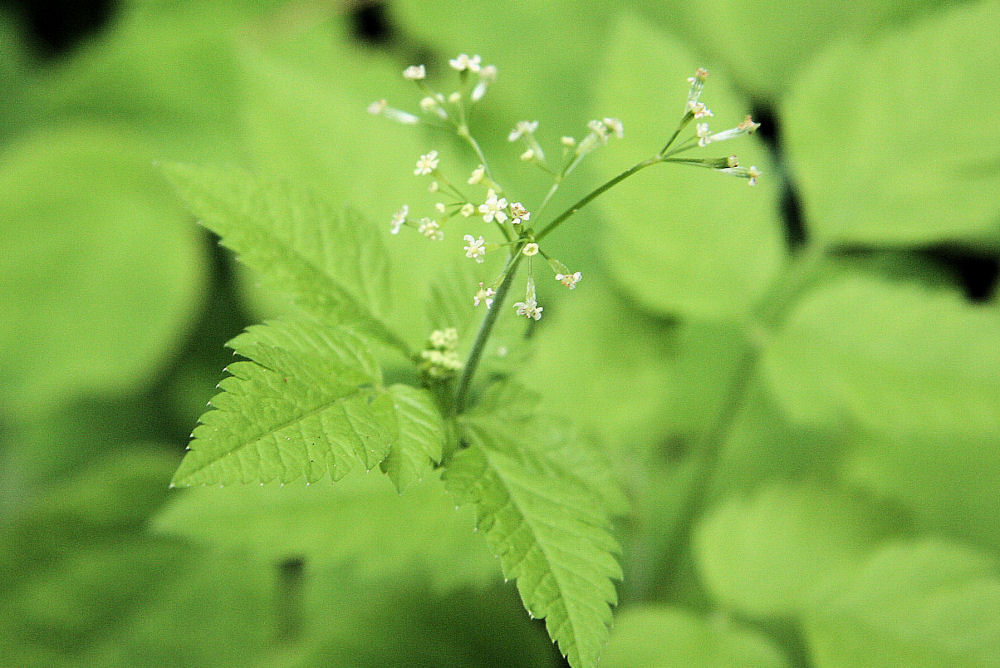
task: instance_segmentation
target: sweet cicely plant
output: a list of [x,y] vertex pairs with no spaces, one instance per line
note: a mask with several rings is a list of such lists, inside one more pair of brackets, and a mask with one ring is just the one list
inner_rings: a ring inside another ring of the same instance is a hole
[[[508,373],[477,373],[499,319],[539,321],[545,312],[536,292],[537,281],[554,280],[571,291],[582,282],[582,270],[562,264],[548,239],[592,200],[637,172],[653,165],[673,163],[708,168],[757,183],[757,168],[741,166],[735,156],[693,157],[695,151],[757,130],[750,117],[734,128],[714,133],[709,128],[710,111],[700,99],[708,74],[700,68],[688,80],[688,94],[675,129],[655,153],[587,193],[565,211],[550,216],[546,206],[584,159],[610,141],[624,138],[622,122],[610,117],[591,121],[582,137],[563,136],[556,150],[547,152],[536,139],[537,121],[518,120],[507,139],[522,145],[520,157],[552,182],[545,197],[535,205],[507,190],[470,129],[469,117],[498,75],[495,67],[482,65],[480,57],[463,54],[449,61],[459,80],[450,94],[432,89],[424,65],[410,66],[402,74],[420,89],[419,116],[376,101],[368,110],[404,124],[428,123],[455,133],[471,150],[466,168],[445,164],[436,150],[418,157],[414,176],[428,179],[428,215],[413,214],[406,204],[391,218],[393,235],[407,228],[436,244],[461,239],[455,254],[478,269],[491,252],[503,255],[502,270],[472,284],[434,294],[458,294],[444,310],[459,319],[482,315],[476,334],[463,341],[456,322],[423,333],[399,332],[383,301],[391,270],[378,231],[352,212],[338,210],[310,191],[241,171],[174,165],[165,169],[191,210],[272,287],[286,295],[298,307],[294,314],[249,328],[229,344],[245,360],[231,363],[174,479],[176,486],[313,482],[328,475],[335,482],[355,469],[381,469],[401,493],[424,477],[443,482],[459,503],[474,504],[479,526],[507,578],[514,579],[529,615],[545,619],[549,634],[573,666],[595,666],[607,634],[621,572],[616,557],[619,547],[609,528],[620,494],[599,454],[560,423],[537,412],[538,401]],[[407,339],[426,340],[421,349],[412,349]],[[515,285],[520,300],[506,304]]]

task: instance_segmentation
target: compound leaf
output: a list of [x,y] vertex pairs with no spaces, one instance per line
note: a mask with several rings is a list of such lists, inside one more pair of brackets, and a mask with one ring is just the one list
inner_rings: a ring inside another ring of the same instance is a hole
[[303,477],[313,482],[327,473],[335,480],[340,479],[360,461],[368,470],[379,464],[387,455],[398,429],[392,399],[381,386],[381,375],[363,340],[349,330],[328,328],[316,322],[304,319],[293,322],[279,322],[252,328],[231,342],[236,351],[253,360],[234,362],[226,370],[233,375],[220,383],[223,392],[215,396],[210,404],[215,408],[202,416],[202,424],[195,429],[190,450],[173,481],[183,485],[243,482],[291,481]]
[[608,530],[609,516],[607,501],[594,491],[602,485],[585,485],[586,467],[577,471],[570,460],[561,464],[558,454],[546,455],[547,442],[540,447],[530,440],[540,425],[531,422],[519,424],[516,433],[508,423],[480,418],[467,419],[462,425],[469,447],[458,452],[445,472],[449,490],[477,507],[477,526],[483,530],[491,550],[500,558],[505,578],[516,578],[522,601],[532,617],[545,618],[548,632],[574,667],[596,665],[611,622],[611,605],[617,601],[612,580],[622,576],[614,554],[620,549]]
[[314,193],[281,181],[258,177],[245,170],[170,164],[163,168],[191,211],[269,285],[288,295],[301,307],[312,315],[338,323],[354,323],[379,340],[407,353],[407,346],[389,328],[379,315],[388,311],[388,266],[386,254],[376,230],[351,211],[339,212]]

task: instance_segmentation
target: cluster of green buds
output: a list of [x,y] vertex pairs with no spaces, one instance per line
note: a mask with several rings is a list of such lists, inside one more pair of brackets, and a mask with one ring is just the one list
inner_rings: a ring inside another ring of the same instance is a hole
[[435,380],[445,380],[452,377],[463,368],[463,364],[457,353],[458,333],[454,327],[442,330],[434,330],[430,335],[424,349],[420,354],[421,358],[420,371],[428,377]]
[[[505,250],[508,258],[501,272],[490,282],[480,282],[471,302],[491,308],[522,260],[528,265],[524,300],[513,304],[517,314],[532,320],[540,319],[544,308],[538,305],[533,264],[544,259],[558,283],[573,290],[582,278],[581,271],[572,271],[540,245],[544,238],[587,203],[632,174],[652,164],[671,162],[711,168],[722,173],[747,179],[752,187],[761,175],[755,166],[742,167],[734,155],[708,159],[677,157],[682,153],[752,133],[760,126],[748,116],[736,127],[713,134],[707,120],[714,115],[700,99],[709,72],[700,68],[688,80],[689,90],[683,113],[674,134],[659,152],[596,189],[539,229],[535,224],[563,182],[585,158],[613,138],[624,137],[622,121],[609,117],[589,121],[586,133],[578,139],[568,135],[560,138],[561,160],[551,163],[536,136],[538,121],[519,120],[507,136],[510,142],[522,142],[521,160],[535,166],[552,178],[552,185],[538,206],[531,209],[508,194],[494,175],[480,146],[469,130],[468,118],[475,104],[481,100],[497,77],[497,67],[483,66],[479,55],[461,54],[448,62],[460,77],[457,89],[447,94],[430,88],[425,65],[413,65],[404,69],[403,77],[414,82],[421,92],[420,115],[389,107],[384,99],[372,104],[368,111],[405,124],[425,123],[453,131],[470,146],[480,163],[462,179],[450,179],[443,170],[438,152],[433,149],[417,159],[413,174],[430,179],[428,190],[437,196],[432,216],[411,217],[409,205],[404,205],[392,216],[391,233],[398,234],[403,227],[409,227],[431,240],[444,241],[446,224],[451,220],[479,218],[498,234],[494,241],[474,229],[463,235],[465,257],[482,264],[488,252]],[[694,134],[675,144],[680,134],[693,121],[697,121]]]

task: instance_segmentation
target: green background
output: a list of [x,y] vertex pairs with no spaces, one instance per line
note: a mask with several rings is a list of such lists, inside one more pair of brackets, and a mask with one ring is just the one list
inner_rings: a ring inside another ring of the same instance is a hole
[[431,329],[423,296],[441,266],[460,256],[458,233],[438,247],[387,229],[400,203],[426,203],[425,182],[412,176],[413,160],[433,147],[464,172],[476,162],[455,139],[425,127],[402,127],[364,112],[374,98],[415,112],[417,93],[399,74],[409,63],[427,63],[431,84],[449,86],[447,58],[477,52],[501,72],[471,124],[508,188],[531,207],[548,189],[505,138],[517,120],[540,120],[538,139],[555,153],[560,135],[582,135],[589,118],[622,118],[626,137],[591,156],[552,202],[554,212],[662,145],[676,123],[694,67],[711,70],[705,93],[720,130],[752,112],[766,127],[726,148],[765,171],[758,188],[703,170],[658,165],[609,193],[547,239],[546,247],[585,278],[572,294],[538,279],[545,312],[518,375],[602,448],[629,501],[618,527],[625,576],[604,666],[1000,666],[1000,314],[995,288],[1000,246],[1000,2],[794,2],[389,2],[379,5],[319,1],[216,2],[127,0],[75,40],[58,42],[16,4],[0,5],[0,656],[2,665],[557,666],[562,662],[538,621],[530,621],[463,511],[431,479],[399,496],[386,479],[356,474],[333,485],[167,490],[188,438],[232,355],[222,344],[252,323],[287,309],[186,213],[157,166],[170,161],[239,166],[297,182],[358,210],[378,228],[406,282],[392,288],[395,319],[415,344]]

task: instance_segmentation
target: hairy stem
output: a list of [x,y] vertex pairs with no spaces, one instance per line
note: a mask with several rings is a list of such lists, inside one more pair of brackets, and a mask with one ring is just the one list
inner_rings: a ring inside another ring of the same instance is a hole
[[494,296],[494,300],[483,319],[469,355],[465,363],[463,372],[456,391],[453,414],[457,415],[462,413],[466,406],[470,386],[480,361],[487,342],[514,278],[518,266],[523,256],[520,252],[516,252],[509,264],[506,275]]
[[603,193],[646,167],[657,164],[663,160],[658,156],[653,156],[634,165],[589,193],[558,216],[542,230],[534,236],[536,241],[540,241],[553,231],[561,224]]

